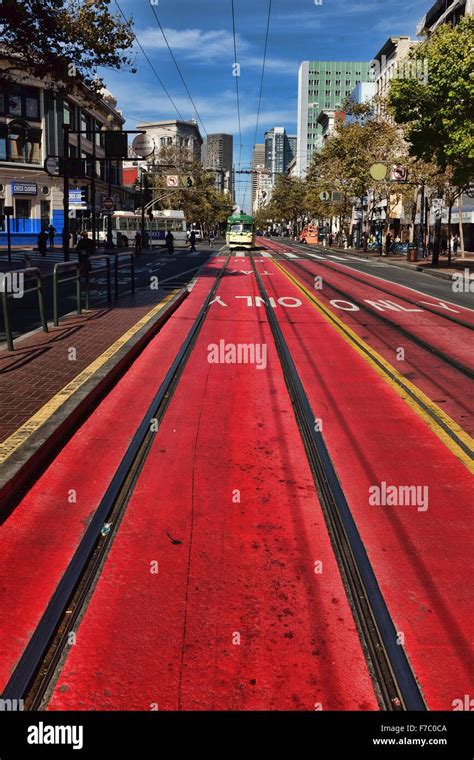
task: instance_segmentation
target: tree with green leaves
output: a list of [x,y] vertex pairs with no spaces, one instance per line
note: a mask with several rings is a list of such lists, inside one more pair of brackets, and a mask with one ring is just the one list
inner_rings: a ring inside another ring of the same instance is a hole
[[280,173],[276,178],[269,205],[265,209],[268,215],[267,218],[271,218],[291,223],[293,234],[297,232],[301,226],[301,219],[306,211],[306,183],[302,180],[298,178],[290,178]]
[[[202,229],[207,231],[221,227],[232,213],[233,205],[231,196],[218,191],[215,186],[215,173],[206,171],[201,161],[192,155],[187,148],[172,145],[162,147],[158,153],[157,162],[152,172],[152,183],[154,191],[154,197],[161,199],[154,205],[155,209],[175,208],[183,210],[188,221],[199,224]],[[175,175],[192,177],[193,186],[186,189],[172,190],[166,186],[166,175]]]
[[118,69],[133,63],[129,52],[134,39],[131,23],[125,22],[121,16],[109,12],[110,0],[4,0],[0,4],[0,28],[2,36],[2,51],[9,64],[0,71],[3,82],[13,79],[16,83],[21,74],[56,83],[58,89],[71,89],[77,84],[83,84],[98,95],[105,85],[96,72],[99,67]]
[[455,186],[462,186],[471,182],[474,175],[474,81],[472,75],[474,68],[474,17],[464,17],[458,25],[442,24],[426,42],[415,47],[408,56],[414,61],[427,61],[428,81],[418,78],[404,78],[392,80],[388,98],[388,105],[397,123],[404,127],[411,155],[428,162],[434,162],[441,172],[451,169]]

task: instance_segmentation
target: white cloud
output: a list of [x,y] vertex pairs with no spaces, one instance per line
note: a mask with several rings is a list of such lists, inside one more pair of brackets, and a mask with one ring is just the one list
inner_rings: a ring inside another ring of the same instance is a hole
[[[179,63],[184,60],[200,64],[219,63],[231,69],[234,58],[233,37],[231,33],[225,30],[215,30],[205,31],[197,28],[185,29],[179,29],[165,28],[165,33],[169,43]],[[166,44],[159,28],[149,27],[142,30],[137,30],[137,37],[147,53],[152,50],[163,51],[168,55]],[[237,34],[237,60],[240,64],[243,74],[245,67],[261,69],[262,65],[262,55],[253,55],[249,43]],[[266,70],[273,73],[294,75],[297,71],[297,65],[293,60],[268,56],[266,60]]]

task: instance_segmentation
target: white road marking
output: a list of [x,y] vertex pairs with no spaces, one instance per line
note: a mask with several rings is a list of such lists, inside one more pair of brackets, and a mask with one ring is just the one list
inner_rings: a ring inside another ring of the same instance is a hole
[[290,252],[281,252],[282,254],[283,255],[291,259],[299,258],[299,256]]
[[313,258],[321,260],[325,260],[325,257],[317,254],[307,252],[309,253],[307,255],[312,257]]

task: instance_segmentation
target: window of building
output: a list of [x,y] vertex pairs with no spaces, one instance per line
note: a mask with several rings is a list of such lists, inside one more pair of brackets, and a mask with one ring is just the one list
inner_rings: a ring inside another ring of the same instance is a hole
[[330,90],[326,90],[325,95],[327,96],[325,97],[330,97],[331,93],[331,91]]
[[341,93],[340,90],[336,90],[335,92],[335,96],[338,97],[340,97]]
[[17,219],[29,219],[31,216],[31,200],[25,199],[15,198],[15,215]]
[[161,137],[160,139],[160,143],[162,146],[166,145],[166,139],[165,137]]
[[326,80],[326,86],[330,86],[331,84],[331,80]]
[[41,200],[40,203],[41,227],[43,228],[49,225],[50,221],[50,201],[45,200]]
[[39,102],[38,97],[30,94],[25,96],[25,113],[24,111],[25,118],[35,120],[39,120]]
[[340,86],[341,82],[341,80],[336,80],[335,82],[335,86]]
[[173,143],[173,139],[172,137],[168,137],[166,138],[167,142],[167,145],[172,145]]
[[40,163],[41,130],[37,128],[32,128],[25,122],[19,120],[10,123],[5,129],[7,130],[6,139],[6,160],[9,161],[23,163]]

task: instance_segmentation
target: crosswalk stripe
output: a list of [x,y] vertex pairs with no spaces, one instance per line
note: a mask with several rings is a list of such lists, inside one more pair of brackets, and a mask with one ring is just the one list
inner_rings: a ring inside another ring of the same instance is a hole
[[272,258],[272,254],[268,252],[260,252],[260,255],[264,258]]
[[340,260],[341,261],[345,261],[347,257],[342,257],[334,255],[332,255],[328,254],[328,257],[332,259]]
[[286,257],[294,259],[295,258],[299,258],[299,256],[293,253],[289,252],[280,252]]
[[308,253],[307,255],[312,257],[313,258],[319,259],[321,260],[325,260],[325,257],[317,254],[312,253]]

